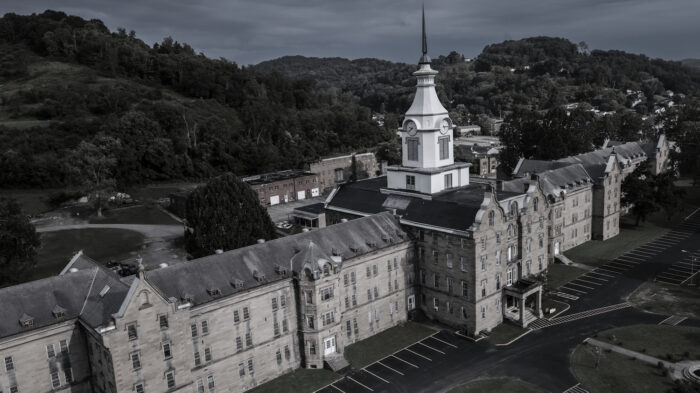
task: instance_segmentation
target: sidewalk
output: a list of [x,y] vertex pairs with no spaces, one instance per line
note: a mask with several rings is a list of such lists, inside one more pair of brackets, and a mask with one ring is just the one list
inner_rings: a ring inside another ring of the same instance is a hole
[[633,357],[637,359],[651,364],[656,365],[660,362],[668,369],[674,369],[675,363],[668,362],[651,356],[634,351],[612,344],[605,342],[592,338],[588,338],[583,342],[599,347],[603,349],[608,349],[615,352],[631,357]]

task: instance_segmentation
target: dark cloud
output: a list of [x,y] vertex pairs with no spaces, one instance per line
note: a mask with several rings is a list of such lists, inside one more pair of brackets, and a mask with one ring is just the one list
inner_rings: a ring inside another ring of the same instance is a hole
[[[375,57],[397,61],[416,62],[419,55],[420,2],[415,0],[206,0],[202,1],[168,0],[62,0],[60,7],[52,0],[5,0],[0,11],[26,14],[51,9],[58,9],[87,18],[100,18],[112,29],[119,27],[136,31],[138,36],[151,45],[167,36],[188,44],[210,57],[224,57],[242,64],[250,64],[285,55],[299,54],[308,56]],[[470,57],[476,56],[486,45],[504,40],[543,35],[565,37],[575,42],[586,41],[591,48],[616,49],[670,59],[700,57],[696,40],[700,35],[700,0],[527,0],[435,0],[426,2],[430,54],[437,55],[456,50]]]

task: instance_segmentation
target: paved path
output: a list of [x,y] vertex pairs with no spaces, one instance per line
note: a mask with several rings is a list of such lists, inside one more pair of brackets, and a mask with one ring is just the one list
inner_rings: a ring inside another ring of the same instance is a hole
[[612,344],[592,338],[589,338],[583,341],[602,349],[608,349],[615,352],[622,354],[629,357],[632,357],[650,364],[656,365],[660,362],[663,363],[666,368],[670,368],[674,367],[674,363],[669,362],[644,354],[634,351]]
[[90,229],[97,228],[120,229],[135,231],[141,233],[149,238],[161,238],[166,239],[179,237],[183,235],[183,227],[179,225],[156,225],[134,224],[77,224],[50,226],[39,227],[35,230],[40,233],[76,229]]

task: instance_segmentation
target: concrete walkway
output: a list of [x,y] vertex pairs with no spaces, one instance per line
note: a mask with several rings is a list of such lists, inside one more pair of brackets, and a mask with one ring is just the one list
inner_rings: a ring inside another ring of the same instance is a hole
[[86,223],[84,224],[56,225],[57,226],[45,226],[36,228],[36,231],[40,233],[74,229],[92,229],[96,228],[119,229],[129,230],[138,232],[149,238],[159,238],[168,239],[183,236],[184,230],[182,225],[156,225],[134,224],[90,224]]
[[587,338],[584,342],[601,348],[602,349],[608,349],[615,352],[622,354],[629,357],[633,357],[637,359],[651,364],[656,365],[660,362],[667,368],[674,369],[675,363],[668,362],[645,354],[634,351],[612,344],[592,338]]

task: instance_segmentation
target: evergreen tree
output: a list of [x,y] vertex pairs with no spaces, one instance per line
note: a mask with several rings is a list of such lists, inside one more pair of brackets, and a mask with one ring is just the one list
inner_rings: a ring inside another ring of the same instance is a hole
[[0,287],[24,282],[36,263],[37,250],[40,245],[40,239],[29,219],[21,210],[20,206],[13,200],[2,197],[0,201]]
[[186,205],[186,216],[188,228],[185,234],[187,252],[196,257],[212,254],[217,250],[229,250],[247,246],[253,244],[259,239],[269,240],[275,238],[275,228],[265,208],[260,205],[257,194],[244,182],[230,173],[212,179],[209,183],[194,190],[187,200]]
[[638,226],[640,222],[644,222],[648,216],[659,209],[655,195],[650,172],[646,165],[640,165],[623,180],[621,187],[622,195],[621,204],[631,206],[631,212],[634,216],[636,220],[635,226]]

